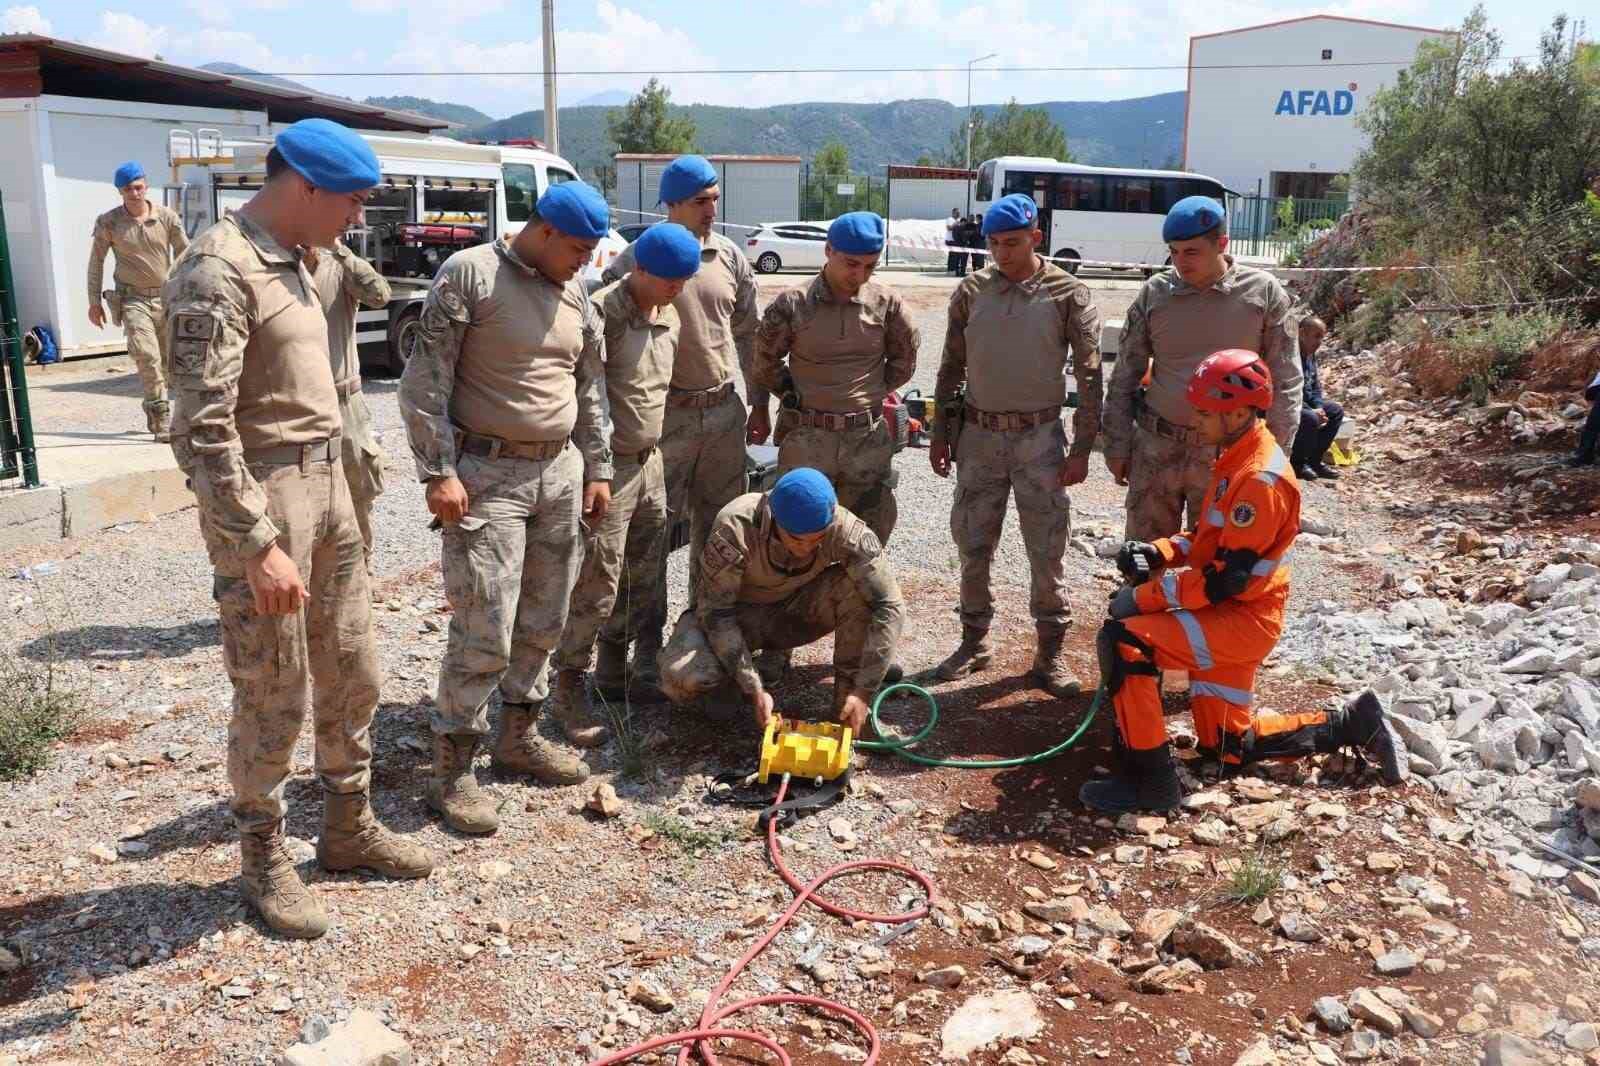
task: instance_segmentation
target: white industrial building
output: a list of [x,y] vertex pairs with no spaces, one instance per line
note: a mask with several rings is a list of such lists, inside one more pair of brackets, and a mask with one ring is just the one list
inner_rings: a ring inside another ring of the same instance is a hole
[[140,58],[38,35],[0,35],[0,196],[22,331],[43,323],[51,327],[64,356],[125,350],[121,328],[96,328],[89,322],[86,271],[95,217],[121,202],[111,180],[116,166],[137,159],[147,170],[151,199],[182,209],[191,227],[205,173],[194,167],[171,167],[171,148],[192,156],[195,144],[269,140],[286,124],[307,117],[326,117],[363,130],[418,137],[449,126],[448,122],[288,87]]
[[1356,122],[1377,88],[1389,85],[1412,60],[1423,41],[1456,36],[1453,31],[1319,15],[1191,37],[1184,142],[1184,169],[1215,177],[1231,190],[1242,194],[1317,199],[1327,197],[1333,177],[1348,173],[1366,141]]
[[[797,156],[747,155],[709,155],[705,157],[718,172],[720,194],[718,230],[735,240],[743,239],[749,229],[764,223],[799,220],[801,158]],[[672,154],[620,153],[615,155],[617,182],[614,225],[651,222],[660,218],[666,209],[659,202],[660,174],[676,156]]]

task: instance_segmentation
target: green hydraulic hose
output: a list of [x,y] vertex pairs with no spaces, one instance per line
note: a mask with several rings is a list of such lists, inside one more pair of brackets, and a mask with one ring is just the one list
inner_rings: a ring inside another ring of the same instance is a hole
[[880,737],[886,734],[879,717],[879,708],[886,697],[901,689],[920,695],[929,708],[929,719],[919,732],[906,740],[855,741],[855,748],[871,752],[886,752],[923,766],[973,769],[995,769],[1037,764],[1053,758],[1075,745],[1093,722],[1105,696],[1105,686],[1098,687],[1084,719],[1067,738],[1049,749],[1031,755],[1009,758],[985,760],[962,760],[928,757],[909,750],[932,733],[939,719],[938,706],[933,694],[923,687],[907,682],[901,682],[882,689],[873,702],[869,717],[874,729]]

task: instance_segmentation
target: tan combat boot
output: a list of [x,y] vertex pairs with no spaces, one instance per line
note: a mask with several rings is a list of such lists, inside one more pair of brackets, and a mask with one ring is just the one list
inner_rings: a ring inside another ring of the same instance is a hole
[[480,738],[472,734],[444,735],[435,733],[433,737],[433,768],[426,796],[428,806],[442,816],[447,825],[459,832],[471,834],[492,834],[498,827],[496,808],[490,797],[480,790],[472,769],[474,754]]
[[940,680],[949,681],[987,669],[992,662],[992,648],[988,641],[988,630],[964,624],[961,642],[957,649],[936,668],[936,675]]
[[313,940],[325,934],[330,925],[328,915],[313,893],[304,885],[296,871],[294,862],[287,849],[282,822],[278,821],[265,832],[241,832],[242,894],[272,930],[283,936]]
[[568,741],[576,747],[585,749],[598,747],[606,743],[608,731],[606,724],[597,716],[588,696],[584,670],[559,670],[549,700],[550,711],[560,725]]
[[1082,685],[1065,662],[1063,647],[1067,627],[1054,624],[1040,624],[1036,626],[1037,640],[1037,652],[1028,676],[1042,689],[1059,698],[1075,696],[1081,693]]
[[152,435],[156,442],[170,442],[171,438],[170,427],[169,408],[164,404],[160,406],[146,411],[147,429]]
[[528,704],[506,703],[502,707],[500,720],[492,755],[492,767],[496,773],[507,775],[530,775],[541,783],[551,785],[567,785],[580,783],[588,778],[590,770],[585,761],[539,735],[535,727],[537,712]]
[[425,849],[410,843],[380,826],[372,814],[367,793],[325,793],[323,826],[316,850],[318,863],[326,870],[337,871],[365,868],[387,877],[409,879],[427,877],[433,870],[433,859]]

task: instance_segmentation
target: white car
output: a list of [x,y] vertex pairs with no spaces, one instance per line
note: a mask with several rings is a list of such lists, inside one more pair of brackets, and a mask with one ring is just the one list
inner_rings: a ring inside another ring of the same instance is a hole
[[828,226],[828,222],[780,222],[763,224],[748,235],[745,242],[745,254],[758,273],[769,274],[785,269],[804,270],[818,270],[825,264],[824,250]]

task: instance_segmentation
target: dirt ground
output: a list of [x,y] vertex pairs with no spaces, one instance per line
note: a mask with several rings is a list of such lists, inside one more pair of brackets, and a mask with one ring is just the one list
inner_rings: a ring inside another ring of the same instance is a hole
[[[193,511],[0,557],[7,653],[81,691],[93,716],[33,779],[0,786],[0,942],[22,949],[23,966],[0,977],[0,1063],[272,1063],[311,1020],[371,1009],[411,1043],[416,1063],[579,1063],[650,1034],[693,1025],[707,991],[792,899],[751,830],[752,810],[707,801],[711,776],[755,765],[754,728],[652,706],[619,709],[640,755],[625,762],[619,743],[590,755],[596,778],[616,785],[624,810],[611,821],[583,809],[593,785],[551,790],[479,775],[501,807],[502,830],[486,840],[450,834],[423,807],[429,704],[449,615],[388,381],[368,383],[389,461],[390,491],[380,500],[375,619],[387,680],[374,731],[374,798],[382,821],[432,849],[440,866],[425,882],[393,883],[321,872],[309,858],[320,800],[307,730],[287,792],[304,873],[334,916],[334,931],[310,944],[276,939],[239,904],[224,758],[230,699]],[[996,770],[927,769],[887,756],[862,756],[843,802],[783,830],[784,859],[804,878],[838,861],[884,856],[923,869],[939,887],[933,915],[880,947],[886,929],[804,911],[734,987],[734,996],[818,990],[870,1016],[884,1040],[882,1062],[902,1066],[939,1061],[942,1026],[971,995],[1022,990],[1038,1008],[1041,1030],[973,1053],[973,1064],[1140,1062],[1227,1066],[1266,1036],[1283,1064],[1363,1060],[1364,1048],[1308,1019],[1317,998],[1379,988],[1425,1018],[1381,1039],[1375,1059],[1407,1064],[1479,1062],[1485,1028],[1540,1027],[1549,1061],[1584,1061],[1549,1033],[1595,1019],[1600,989],[1591,952],[1600,912],[1550,883],[1524,884],[1436,830],[1453,817],[1421,782],[1387,791],[1336,757],[1209,785],[1205,802],[1161,825],[1118,825],[1085,816],[1076,790],[1110,762],[1111,714],[1103,707],[1077,747],[1046,763]],[[1090,698],[1057,701],[1022,680],[1032,652],[1024,560],[1012,521],[997,560],[999,655],[990,671],[935,689],[941,721],[922,752],[962,758],[1011,758],[1051,747],[1084,721]],[[1378,602],[1401,557],[1365,548],[1414,543],[1417,521],[1381,505],[1373,488],[1426,504],[1455,467],[1375,459],[1337,485],[1307,488],[1307,511],[1341,527],[1341,536],[1297,553],[1294,609]],[[920,678],[955,645],[955,567],[947,526],[951,490],[914,450],[898,458],[902,522],[889,546],[911,608],[899,661]],[[1083,546],[1121,533],[1121,497],[1097,457],[1091,481],[1073,493],[1079,537],[1067,560],[1078,614],[1070,654],[1082,677],[1093,676],[1092,635],[1114,572]],[[1175,977],[1168,991],[1148,991],[1176,953],[1107,928],[1102,907],[1137,929],[1174,909],[1237,942],[1235,965]],[[861,1061],[849,1028],[789,1007],[738,1018],[777,1037],[803,1066]],[[830,642],[803,649],[777,694],[782,710],[818,714],[830,692]],[[1276,871],[1269,910],[1309,918],[1321,939],[1290,941],[1250,902],[1228,900],[1240,869]],[[828,898],[891,913],[918,907],[920,895],[897,878],[870,876],[830,884]],[[906,286],[924,338],[916,384],[931,392],[949,287]],[[1279,710],[1313,709],[1337,698],[1330,685],[1268,668],[1257,704]],[[925,719],[920,701],[889,699],[883,720],[905,733]],[[1412,973],[1380,977],[1373,958],[1401,946],[1418,956]],[[1133,285],[1100,281],[1096,298],[1112,318],[1131,300]],[[918,976],[954,964],[966,970],[958,989],[938,990]],[[1029,912],[1082,906],[1097,917],[1044,921]],[[636,1002],[639,981],[672,1005],[659,1015]],[[1414,878],[1438,882],[1447,898],[1418,903]],[[1043,953],[1020,951],[1018,937],[1038,937]],[[721,1061],[767,1061],[737,1048]],[[1181,733],[1184,698],[1168,702]],[[762,291],[805,280],[781,275]]]

